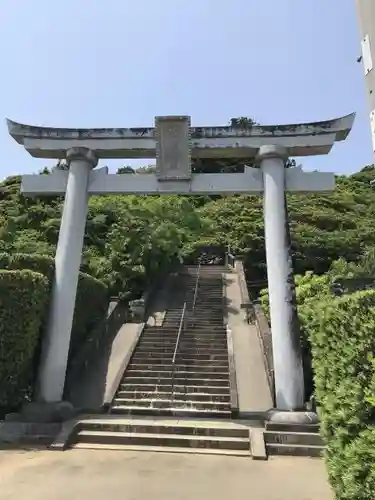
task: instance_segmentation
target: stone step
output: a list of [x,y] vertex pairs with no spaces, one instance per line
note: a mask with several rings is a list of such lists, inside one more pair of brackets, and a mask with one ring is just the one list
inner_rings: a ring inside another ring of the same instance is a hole
[[322,457],[324,454],[324,447],[315,445],[299,445],[277,444],[271,444],[266,444],[266,450],[268,455],[298,456],[315,457]]
[[193,334],[195,329],[204,329],[209,330],[215,327],[222,328],[220,329],[226,330],[226,326],[224,324],[223,320],[216,320],[210,319],[204,320],[200,319],[196,320],[192,319],[190,320],[186,320],[183,328],[182,331],[186,331],[193,330],[193,332],[188,332]]
[[312,433],[319,434],[319,424],[302,424],[274,423],[266,421],[265,424],[266,431],[272,431],[290,433]]
[[[226,338],[227,333],[226,328],[222,327],[219,329],[211,331],[207,328],[206,331],[182,330],[180,335],[181,339],[188,340],[201,340],[206,342],[217,339],[220,340]],[[162,329],[154,332],[146,331],[142,333],[141,340],[149,340],[147,341],[158,339],[170,340],[171,341],[176,340],[178,335],[178,328],[176,329],[172,328],[170,331],[166,329]]]
[[[218,351],[227,352],[227,341],[224,337],[221,341],[217,340],[212,344],[208,342],[200,341],[199,340],[186,342],[182,337],[179,344],[181,349],[192,350],[210,350],[214,352]],[[170,349],[174,350],[176,342],[176,340],[171,341],[167,341],[164,339],[160,339],[162,340],[156,341],[140,340],[137,345],[137,349],[142,350],[157,350]]]
[[205,385],[199,386],[192,385],[160,384],[136,384],[120,383],[120,391],[125,391],[123,392],[132,391],[146,392],[155,391],[160,391],[160,393],[170,393],[174,391],[177,393],[202,394],[207,394],[222,395],[226,396],[230,393],[230,389],[229,385],[221,386],[209,386]]
[[[227,343],[227,335],[225,334],[219,336],[210,338],[185,338],[182,334],[180,337],[179,344],[188,347],[192,348],[197,347],[202,349],[201,345],[202,346],[211,346],[214,348],[221,348],[226,349]],[[136,346],[143,346],[146,341],[147,345],[150,343],[156,343],[162,346],[173,347],[174,350],[177,340],[177,335],[173,337],[155,337],[154,339],[146,338],[141,338]]]
[[[213,363],[228,362],[228,355],[224,350],[224,354],[208,353],[203,349],[196,348],[193,352],[190,349],[187,353],[185,349],[182,349],[178,346],[176,354],[176,363],[183,365],[189,365],[193,362],[200,362],[204,365],[208,363]],[[152,349],[139,351],[137,348],[132,358],[132,362],[136,360],[139,361],[142,359],[141,363],[152,363],[155,361],[159,364],[161,360],[165,360],[165,364],[171,364],[173,359],[174,349],[169,351],[161,350],[156,351]]]
[[[205,315],[211,314],[212,315],[217,314],[221,314],[224,308],[223,303],[219,304],[216,304],[204,302],[199,305],[200,306],[195,306],[194,310],[187,307],[185,313],[187,316],[192,315],[202,314]],[[178,311],[181,312],[182,314],[182,311]]]
[[[227,339],[227,334],[226,329],[223,328],[221,331],[211,332],[202,332],[182,331],[180,335],[180,341],[189,342],[212,342],[216,340],[220,342]],[[176,342],[178,337],[178,329],[173,332],[164,331],[154,332],[144,332],[140,338],[140,342],[147,341],[163,341]]]
[[[198,364],[202,361],[202,365],[208,362],[213,363],[228,362],[228,357],[227,353],[223,354],[215,354],[203,353],[200,351],[193,354],[178,350],[176,353],[176,360],[180,364],[189,364],[193,363]],[[132,362],[147,363],[160,363],[164,364],[171,363],[173,358],[174,353],[172,349],[169,353],[162,351],[164,352],[140,351],[137,350],[132,357]]]
[[[227,349],[223,348],[211,348],[208,343],[206,347],[203,348],[199,346],[192,347],[183,345],[181,340],[178,347],[179,354],[184,354],[188,356],[192,356],[201,355],[203,354],[209,356],[227,356]],[[171,343],[170,345],[151,346],[138,345],[136,349],[137,354],[143,353],[158,356],[162,354],[173,354],[175,349],[175,344]]]
[[[188,339],[184,338],[181,334],[179,341],[179,346],[183,346],[188,349],[192,349],[197,348],[201,350],[206,346],[211,347],[211,345],[213,349],[227,349],[227,336],[222,336],[218,338],[213,338],[210,340],[200,338]],[[152,340],[148,338],[149,339],[142,339],[138,342],[137,346],[148,348],[150,343],[157,343],[156,347],[163,347],[176,349],[175,348],[177,340],[177,336],[172,338],[168,337],[160,337]],[[147,344],[144,347],[144,342]]]
[[[223,359],[228,356],[228,351],[224,348],[219,349],[214,347],[214,348],[209,347],[203,348],[199,346],[187,347],[183,344],[183,339],[184,338],[180,337],[178,345],[178,352],[185,355],[189,359],[197,359],[197,357],[212,358],[210,357],[215,356],[219,359]],[[159,347],[150,348],[149,346],[144,346],[140,344],[137,345],[137,352],[134,354],[150,355],[151,357],[156,356],[162,356],[163,354],[168,357],[170,354],[172,357],[176,347],[176,342],[172,342],[168,345],[162,345]]]
[[147,416],[162,417],[173,416],[183,418],[181,417],[198,418],[231,418],[231,413],[230,409],[226,410],[220,410],[205,408],[200,409],[194,408],[190,408],[185,406],[179,407],[160,408],[144,407],[135,405],[129,406],[117,405],[113,405],[110,412],[115,415],[138,416]]
[[[189,326],[186,324],[181,330],[184,334],[194,336],[216,335],[220,335],[226,332],[228,328],[223,324],[217,325],[211,324],[213,325],[193,326]],[[161,335],[177,335],[179,330],[180,320],[178,320],[175,325],[165,325],[161,326],[154,330],[147,329],[142,333],[145,335],[154,336]]]
[[[221,297],[214,298],[210,300],[202,299],[199,303],[197,298],[194,308],[194,302],[187,297],[185,297],[184,304],[186,301],[186,314],[193,314],[197,312],[205,312],[214,310],[220,312],[224,310],[224,305],[223,296],[219,296]],[[173,311],[178,312],[176,308],[168,308],[167,312]],[[179,312],[182,313],[183,303],[180,307]]]
[[118,398],[123,399],[130,399],[134,400],[145,399],[154,399],[169,400],[184,401],[182,400],[191,401],[208,401],[215,402],[230,403],[230,396],[229,392],[226,394],[219,394],[200,392],[202,393],[195,392],[191,393],[178,391],[176,389],[166,392],[162,392],[158,390],[151,391],[149,392],[137,390],[133,391],[129,391],[119,390],[116,396],[116,402]]
[[[181,335],[185,337],[198,338],[214,337],[218,337],[225,336],[227,331],[226,326],[222,325],[218,327],[208,326],[204,328],[186,327],[181,330]],[[142,337],[154,338],[161,337],[165,337],[176,338],[179,331],[179,326],[170,328],[165,327],[161,327],[156,331],[151,331],[145,330],[142,335]]]
[[162,385],[187,386],[204,387],[208,386],[221,387],[227,387],[229,384],[229,376],[222,378],[206,378],[198,377],[194,374],[187,374],[190,376],[178,377],[179,376],[172,377],[168,374],[163,373],[164,376],[160,376],[146,375],[143,373],[139,376],[126,375],[122,380],[122,384],[145,384]]
[[228,371],[229,364],[227,360],[195,360],[176,357],[176,362],[180,365],[173,365],[172,360],[172,355],[168,358],[164,357],[159,359],[154,357],[142,358],[144,357],[134,357],[129,366],[130,369],[145,370],[153,369],[178,372],[177,366],[183,366],[185,370],[192,371],[200,371],[204,370],[213,371]]
[[[186,324],[194,320],[197,325],[200,324],[204,325],[209,322],[215,325],[219,325],[223,323],[223,318],[218,315],[213,314],[211,315],[208,311],[204,314],[191,316],[187,315],[185,318]],[[170,320],[181,321],[181,313],[166,313],[164,321],[172,321]]]
[[111,444],[119,445],[151,446],[187,448],[197,449],[198,448],[225,450],[246,450],[250,455],[250,445],[249,438],[202,436],[197,436],[191,435],[187,436],[179,434],[173,435],[126,432],[94,431],[82,430],[77,433],[76,440],[82,443]]
[[117,432],[129,432],[155,434],[168,434],[192,436],[238,437],[249,438],[249,427],[241,424],[237,424],[233,421],[224,422],[212,420],[168,419],[153,419],[143,418],[139,419],[133,418],[128,419],[111,416],[104,418],[93,418],[82,420],[78,423],[78,430],[89,430]]
[[318,446],[323,447],[325,446],[323,440],[319,434],[313,433],[304,433],[300,432],[292,433],[288,432],[284,432],[264,431],[264,437],[266,444],[277,444],[295,446],[293,445]]
[[154,370],[127,370],[123,380],[124,384],[128,379],[128,378],[159,379],[169,378],[172,384],[181,384],[180,380],[183,380],[182,384],[196,385],[192,380],[198,379],[202,380],[203,379],[208,381],[215,380],[224,380],[227,382],[229,379],[229,372],[198,372],[194,371],[174,372],[176,373],[171,372]]
[[[185,312],[185,317],[201,316],[206,317],[210,316],[215,317],[215,315],[220,316],[224,312],[224,307],[222,304],[221,306],[205,303],[201,308],[195,308],[194,311],[187,308]],[[177,310],[168,309],[166,313],[166,317],[172,316],[177,316],[182,317],[182,308]]]
[[[195,353],[200,354],[227,354],[227,342],[225,338],[221,343],[213,343],[213,345],[209,343],[192,342],[186,343],[181,339],[178,346],[178,352],[181,353],[191,354]],[[146,353],[150,352],[169,355],[169,354],[174,352],[176,346],[176,342],[165,343],[162,340],[156,343],[155,342],[145,343],[138,343],[135,352],[140,353]]]
[[[189,329],[185,328],[185,333],[203,334],[219,332],[227,329],[223,324],[219,326],[215,326],[207,328],[208,327],[202,328],[193,328]],[[175,334],[176,329],[173,327],[169,327],[162,325],[164,326],[147,326],[144,331],[144,333],[158,333],[162,331],[165,333],[170,332]],[[178,326],[177,329],[178,331]]]
[[116,445],[91,443],[77,443],[72,445],[73,448],[82,449],[109,450],[118,451],[142,451],[153,452],[176,453],[187,453],[211,455],[219,455],[243,457],[250,457],[250,451],[232,450],[221,450],[201,448],[188,448],[153,446]]
[[156,397],[146,398],[146,397],[137,399],[131,398],[124,398],[116,396],[114,399],[113,404],[115,406],[131,407],[135,406],[139,407],[148,408],[164,409],[175,408],[203,410],[209,409],[217,411],[226,410],[230,410],[230,403],[228,402],[213,401],[209,400],[201,401],[189,401],[185,399],[173,399],[169,398],[163,399]]
[[212,366],[186,366],[188,365],[180,366],[175,366],[174,371],[170,366],[166,365],[148,364],[131,364],[125,374],[135,373],[134,372],[144,373],[146,372],[151,375],[151,373],[158,373],[163,374],[160,376],[165,376],[165,374],[175,375],[177,377],[181,377],[185,374],[188,375],[197,374],[201,374],[209,378],[210,374],[215,378],[223,378],[228,376],[228,371],[225,370],[225,367],[219,366],[218,367]]

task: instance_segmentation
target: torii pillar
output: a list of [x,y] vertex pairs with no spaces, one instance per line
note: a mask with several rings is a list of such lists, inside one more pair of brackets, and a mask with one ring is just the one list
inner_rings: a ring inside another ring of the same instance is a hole
[[[334,173],[303,172],[301,168],[285,169],[285,162],[288,157],[328,154],[335,142],[345,140],[351,130],[355,114],[323,122],[291,125],[238,127],[190,127],[190,117],[156,117],[155,128],[119,129],[60,129],[28,126],[8,121],[9,132],[33,157],[44,158],[67,159],[69,172],[56,170],[50,175],[23,175],[21,190],[25,196],[66,195],[55,261],[56,267],[48,332],[43,352],[39,378],[39,401],[59,402],[63,395],[77,285],[89,196],[112,194],[185,194],[194,195],[217,194],[264,194],[264,214],[271,324],[277,409],[289,413],[303,408],[304,400],[303,368],[299,341],[292,327],[293,308],[290,282],[291,270],[286,231],[285,191],[297,193],[332,191],[335,184]],[[91,171],[100,158],[153,158],[157,161],[156,175],[108,175],[107,168]],[[244,173],[222,174],[191,174],[191,158],[228,158],[259,163],[260,169],[245,167]]]

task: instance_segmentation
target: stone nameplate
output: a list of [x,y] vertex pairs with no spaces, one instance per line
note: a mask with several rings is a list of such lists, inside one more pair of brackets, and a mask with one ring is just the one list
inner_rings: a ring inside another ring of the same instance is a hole
[[190,117],[186,116],[163,116],[155,118],[156,161],[156,175],[159,181],[168,180],[191,180],[191,153],[190,130]]

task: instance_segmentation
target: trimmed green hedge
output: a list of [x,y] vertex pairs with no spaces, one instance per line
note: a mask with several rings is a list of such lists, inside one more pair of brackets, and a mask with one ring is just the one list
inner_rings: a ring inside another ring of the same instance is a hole
[[[105,316],[108,305],[108,289],[104,284],[95,278],[85,273],[80,273],[77,292],[75,313],[73,322],[72,335],[70,354],[73,356],[76,350],[94,326]],[[15,254],[11,255],[3,253],[0,256],[0,268],[11,270],[29,269],[41,273],[52,283],[54,268],[54,259],[48,256],[23,254]]]
[[10,409],[16,407],[23,401],[31,396],[32,390],[34,358],[38,347],[41,326],[45,315],[45,307],[48,300],[49,286],[47,278],[41,274],[27,270],[17,271],[8,271],[0,270],[0,409]]
[[[8,276],[8,281],[20,273],[27,273],[28,277],[38,272],[38,276],[42,276],[46,287],[43,304],[38,302],[38,307],[42,310],[40,321],[37,311],[38,327],[37,331],[30,334],[29,330],[25,330],[25,338],[36,339],[36,344],[33,348],[33,366],[24,372],[19,372],[19,382],[9,386],[13,396],[4,398],[0,393],[0,406],[13,407],[17,405],[30,390],[29,384],[33,384],[39,361],[41,342],[48,316],[49,304],[54,267],[54,259],[47,256],[38,255],[16,254],[11,255],[2,253],[0,257],[0,269],[4,276]],[[106,315],[108,304],[108,289],[102,282],[84,273],[80,273],[78,285],[68,364],[70,364],[77,351],[93,329]],[[12,328],[11,318],[15,318],[19,321],[29,322],[29,308],[25,308],[25,317],[22,313],[25,301],[20,302],[14,294],[14,298],[9,296],[7,302],[1,303],[0,320],[1,324],[3,315],[7,317],[7,328]],[[24,352],[23,338],[18,335],[14,349],[20,356],[29,359],[29,351]],[[24,291],[28,299],[28,303],[33,304],[34,299],[33,292]],[[4,370],[9,370],[13,362],[12,357],[12,351],[9,352],[9,362]],[[8,378],[13,380],[16,372],[10,370]],[[15,367],[19,366],[15,358]],[[7,380],[7,376],[3,375],[4,380]]]
[[41,255],[35,254],[14,254],[0,253],[0,269],[15,270],[19,270],[26,269],[37,272],[42,274],[50,281],[52,281],[54,270],[54,259],[48,256]]
[[300,309],[300,315],[303,327],[311,343],[317,400],[320,407],[321,426],[322,434],[327,444],[326,457],[330,481],[338,500],[373,500],[375,489],[375,408],[373,398],[375,391],[375,367],[372,361],[375,343],[375,290],[369,290],[337,298],[325,297],[319,302],[306,302]]

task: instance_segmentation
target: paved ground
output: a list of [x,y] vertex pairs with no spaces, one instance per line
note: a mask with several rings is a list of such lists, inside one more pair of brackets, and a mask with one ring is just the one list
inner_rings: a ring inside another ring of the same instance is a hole
[[259,462],[244,458],[139,452],[74,450],[65,452],[43,451],[0,451],[0,500],[81,500],[87,498],[94,500],[110,499],[133,500],[143,500],[149,498],[153,500],[225,500],[232,498],[238,500],[333,500],[327,484],[323,461],[318,459],[292,458],[277,457],[265,462]]

